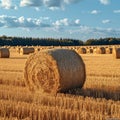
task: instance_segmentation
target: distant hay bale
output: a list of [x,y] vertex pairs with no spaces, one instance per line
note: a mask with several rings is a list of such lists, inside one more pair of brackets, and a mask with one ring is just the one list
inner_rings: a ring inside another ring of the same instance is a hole
[[120,59],[120,48],[114,48],[113,50],[113,54],[114,58],[119,59]]
[[91,46],[91,47],[93,50],[97,48],[97,46]]
[[20,53],[20,49],[22,49],[20,47],[16,47],[16,52],[19,53]]
[[105,54],[105,48],[103,47],[99,47],[95,49],[94,48],[94,53],[99,54]]
[[87,53],[91,54],[92,52],[93,54],[93,49],[92,48],[88,48],[87,51]]
[[36,52],[40,51],[40,48],[36,47],[35,49],[35,53]]
[[77,50],[78,54],[86,54],[86,49],[84,48],[80,48]]
[[20,49],[20,54],[22,55],[27,54],[34,53],[35,49],[34,51],[34,48],[30,47],[31,48],[25,47],[24,47]]
[[106,50],[106,54],[112,54],[112,52],[113,48],[108,48],[110,47],[106,48],[105,52]]
[[9,58],[10,57],[10,53],[8,48],[0,48],[0,58]]
[[44,92],[48,93],[55,94],[58,92],[65,92],[71,89],[80,87],[81,89],[84,84],[86,76],[85,67],[85,65],[82,59],[74,50],[62,49],[47,49],[49,50],[44,50],[33,54],[28,58],[26,63],[25,66],[25,70],[24,75],[26,83],[26,85],[31,89],[29,90]]

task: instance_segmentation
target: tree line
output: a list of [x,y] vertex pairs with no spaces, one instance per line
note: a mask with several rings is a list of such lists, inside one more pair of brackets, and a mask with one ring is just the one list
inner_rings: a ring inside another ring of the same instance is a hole
[[18,46],[16,45],[21,46],[33,46],[31,45],[36,46],[38,45],[43,46],[73,46],[88,45],[111,45],[120,44],[120,38],[107,38],[93,39],[89,39],[85,41],[73,39],[65,38],[40,38],[24,37],[8,37],[4,35],[2,36],[0,36],[0,46],[8,45],[13,46]]

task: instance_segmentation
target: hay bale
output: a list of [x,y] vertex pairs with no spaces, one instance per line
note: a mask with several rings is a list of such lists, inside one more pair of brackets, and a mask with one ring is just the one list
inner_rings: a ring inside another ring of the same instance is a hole
[[8,48],[0,48],[0,58],[9,58],[10,57],[10,53]]
[[87,53],[91,54],[92,52],[93,54],[93,49],[92,48],[88,48],[87,51]]
[[20,51],[21,47],[16,47],[16,52],[19,53],[20,53]]
[[105,54],[105,48],[103,47],[99,47],[95,49],[94,48],[94,53],[99,54]]
[[86,54],[86,49],[84,48],[80,48],[77,50],[78,54]]
[[30,47],[31,48],[25,47],[24,47],[20,49],[20,54],[22,55],[27,54],[34,53],[35,49],[34,51],[34,48]]
[[65,92],[69,90],[70,89],[77,88],[79,87],[80,89],[83,85],[85,81],[86,76],[85,69],[85,65],[82,59],[74,50],[62,49],[47,49],[49,50],[44,50],[33,54],[28,58],[26,63],[25,66],[25,71],[24,75],[27,87],[28,85],[30,89],[31,90],[35,91],[39,90],[41,92],[45,92],[53,94],[55,94],[58,92]]
[[40,50],[39,46],[38,48],[37,46],[35,49],[35,52],[39,52]]
[[108,48],[110,47],[106,48],[105,52],[106,50],[106,54],[112,54],[112,52],[113,48]]
[[119,59],[120,59],[120,48],[114,48],[113,50],[113,54],[114,58]]

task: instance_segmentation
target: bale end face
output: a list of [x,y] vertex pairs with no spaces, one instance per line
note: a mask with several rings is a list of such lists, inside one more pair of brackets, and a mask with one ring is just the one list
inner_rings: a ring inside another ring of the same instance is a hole
[[96,54],[105,54],[105,48],[103,47],[100,47],[96,48],[96,50],[94,50]]
[[35,49],[34,51],[34,48],[30,47],[31,48],[24,47],[22,48],[21,48],[19,53],[21,54],[19,55],[27,55],[31,53],[34,53]]
[[51,50],[47,50],[41,51],[37,53],[32,54],[28,59],[25,66],[25,80],[28,87],[29,85],[29,88],[35,91],[47,92],[48,93],[55,94],[58,92],[64,92],[70,90],[68,89],[79,88],[77,87],[81,88],[84,84],[86,76],[84,62],[83,62],[81,57],[73,50],[61,49],[49,49]]
[[120,48],[114,48],[113,51],[113,57],[117,59],[120,59]]
[[8,48],[0,48],[0,58],[9,58],[10,56],[10,52]]

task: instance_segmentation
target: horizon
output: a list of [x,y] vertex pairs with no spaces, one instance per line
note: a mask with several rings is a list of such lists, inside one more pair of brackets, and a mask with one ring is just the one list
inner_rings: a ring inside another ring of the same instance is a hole
[[9,0],[3,1],[5,0],[0,0],[0,36],[6,35],[7,36],[23,37],[44,38],[56,38],[54,39],[62,38],[66,38],[80,40],[85,41],[89,39],[109,38],[110,37],[116,38],[120,38],[120,26],[119,22],[120,16],[120,1],[114,2],[116,1],[110,0],[91,0],[93,1],[87,0],[57,0],[59,1],[51,0],[39,0],[41,1],[33,0]]

